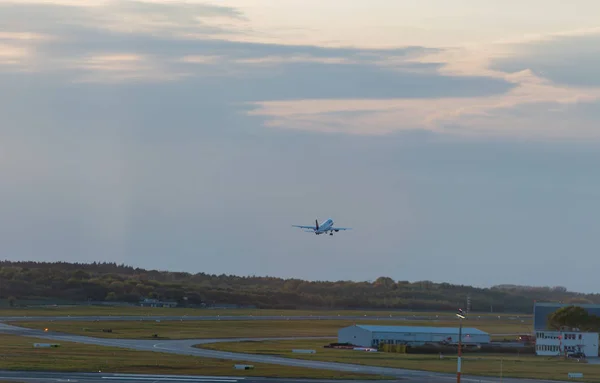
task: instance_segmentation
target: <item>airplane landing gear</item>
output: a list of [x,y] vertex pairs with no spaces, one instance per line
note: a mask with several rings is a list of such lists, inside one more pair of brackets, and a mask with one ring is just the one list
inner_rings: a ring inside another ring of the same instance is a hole
[[332,236],[333,236],[333,232],[330,232],[329,235]]

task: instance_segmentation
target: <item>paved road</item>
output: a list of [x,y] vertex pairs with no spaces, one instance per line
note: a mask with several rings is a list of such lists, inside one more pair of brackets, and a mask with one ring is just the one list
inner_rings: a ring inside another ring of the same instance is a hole
[[[311,369],[319,369],[390,376],[403,382],[418,383],[446,383],[457,380],[454,375],[392,368],[296,359],[274,356],[237,353],[194,348],[193,345],[247,340],[251,339],[213,339],[164,341],[125,339],[105,339],[58,333],[54,332],[44,332],[40,330],[28,329],[0,323],[0,333],[10,333],[23,336],[28,336],[51,340],[118,347],[144,351],[150,351],[222,359],[248,363],[262,363],[301,367]],[[461,380],[468,383],[524,383],[528,382],[545,383],[557,383],[548,381],[538,380],[510,379],[470,377],[466,376]],[[262,338],[257,340],[265,340],[274,338]]]
[[[304,383],[373,383],[373,380],[333,380],[311,379],[292,379],[249,377],[223,377],[192,375],[163,375],[141,374],[83,373],[45,372],[21,371],[0,371],[0,380],[28,383],[140,383],[179,383],[183,382],[190,383]],[[449,378],[427,377],[406,377],[380,381],[382,383],[443,383],[448,382]],[[465,378],[461,380],[467,383],[495,383],[496,381],[485,378]],[[534,381],[503,379],[508,383],[530,383]],[[452,377],[453,382],[457,379]]]
[[[143,383],[153,382],[168,383],[192,382],[203,383],[273,383],[278,382],[287,383],[329,383],[333,382],[340,383],[373,383],[373,381],[359,381],[355,380],[349,381],[337,380],[333,381],[329,380],[311,379],[281,379],[265,378],[243,377],[226,377],[183,375],[163,375],[141,374],[120,374],[86,373],[38,372],[16,371],[0,371],[0,380],[13,380],[19,382],[25,382],[29,383],[33,382],[46,383],[66,382],[75,383],[79,382],[86,383],[132,383],[136,382]],[[413,383],[405,380],[395,380],[387,382],[392,382]]]
[[[255,316],[251,315],[243,316],[223,316],[219,315],[205,316],[149,316],[129,315],[115,316],[110,315],[106,316],[46,316],[6,316],[0,317],[0,322],[29,321],[133,321],[150,320],[173,321],[214,321],[221,320],[226,321],[277,320],[372,320],[395,321],[428,320],[428,321],[453,320],[456,318],[452,315],[441,315],[423,316],[409,315],[389,316],[365,315],[345,316],[341,315],[333,316],[318,316],[314,315],[302,316]],[[469,318],[473,321],[489,321],[500,320],[496,317],[491,317],[487,316],[477,317],[473,315]],[[516,317],[503,317],[502,320],[509,320],[518,321],[531,320],[528,318],[521,318]]]

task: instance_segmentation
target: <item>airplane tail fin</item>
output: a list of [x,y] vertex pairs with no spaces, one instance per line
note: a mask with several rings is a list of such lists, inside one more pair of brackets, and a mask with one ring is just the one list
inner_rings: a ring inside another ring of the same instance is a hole
[[315,223],[316,221],[316,230],[319,230],[319,226],[318,219],[316,219]]

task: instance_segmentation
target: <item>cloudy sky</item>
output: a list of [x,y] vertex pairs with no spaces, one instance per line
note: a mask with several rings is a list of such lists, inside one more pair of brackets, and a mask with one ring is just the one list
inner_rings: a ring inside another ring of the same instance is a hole
[[[117,261],[141,267],[198,272],[295,277],[317,280],[369,280],[384,275],[401,280],[430,280],[486,286],[502,283],[562,285],[576,291],[599,292],[598,219],[600,215],[600,3],[596,0],[406,0],[237,0],[205,1],[0,0],[0,236],[3,258],[16,260]],[[311,235],[291,228],[290,224],[309,224],[330,217],[354,230],[331,237]]]

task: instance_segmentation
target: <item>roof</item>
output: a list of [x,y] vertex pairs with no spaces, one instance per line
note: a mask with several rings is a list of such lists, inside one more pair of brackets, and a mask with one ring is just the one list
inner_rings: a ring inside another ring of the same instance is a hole
[[[459,334],[459,327],[439,327],[417,326],[391,326],[369,325],[357,325],[355,326],[371,332],[406,333],[422,333],[445,334]],[[480,335],[489,335],[489,334],[478,329],[474,328],[466,328],[464,326],[462,330],[463,334]]]
[[600,304],[588,304],[572,303],[550,302],[534,302],[534,307],[546,307],[559,308],[571,306],[578,306],[583,308],[587,308],[600,309]]
[[574,334],[580,334],[584,335],[586,334],[599,335],[600,337],[600,333],[596,332],[583,331],[569,330],[537,330],[537,332],[541,332],[545,334],[567,334],[565,333]]

